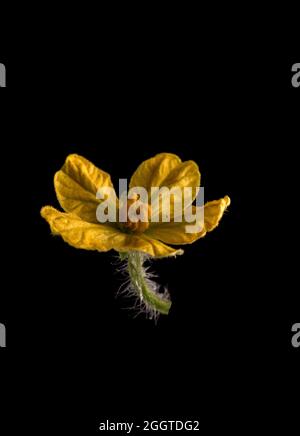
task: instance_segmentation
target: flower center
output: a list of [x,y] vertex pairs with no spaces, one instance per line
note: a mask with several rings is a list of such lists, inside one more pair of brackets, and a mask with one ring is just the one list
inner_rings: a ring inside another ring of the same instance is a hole
[[123,229],[129,231],[138,233],[142,233],[149,228],[149,219],[151,215],[151,208],[149,204],[139,202],[139,205],[135,205],[138,207],[130,207],[138,201],[137,195],[135,199],[127,199],[126,222],[119,222],[119,226]]

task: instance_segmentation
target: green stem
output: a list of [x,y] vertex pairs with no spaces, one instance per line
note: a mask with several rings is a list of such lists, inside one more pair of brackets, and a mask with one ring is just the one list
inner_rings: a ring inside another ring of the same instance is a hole
[[145,257],[142,253],[138,252],[130,252],[127,257],[128,265],[128,272],[131,280],[131,284],[140,298],[150,310],[158,312],[162,314],[168,314],[169,310],[171,306],[171,301],[163,294],[159,294],[156,290],[151,288],[149,281],[146,277],[146,272],[143,266],[144,261]]

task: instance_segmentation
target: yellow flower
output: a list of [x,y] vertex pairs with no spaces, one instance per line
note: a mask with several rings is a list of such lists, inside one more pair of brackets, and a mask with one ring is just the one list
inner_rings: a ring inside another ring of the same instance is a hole
[[[144,188],[148,199],[152,200],[152,188],[176,188],[176,193],[171,198],[161,192],[157,202],[150,204],[139,198],[139,193],[127,200],[127,208],[118,200],[109,175],[96,167],[86,159],[76,154],[68,156],[62,169],[55,174],[54,183],[58,201],[65,212],[61,212],[50,206],[42,207],[41,214],[48,222],[53,233],[61,236],[66,242],[75,247],[88,250],[107,251],[113,249],[119,252],[121,259],[126,260],[126,268],[129,277],[127,291],[139,299],[141,308],[146,310],[150,317],[156,317],[159,313],[168,314],[171,304],[168,292],[161,293],[157,284],[151,280],[151,276],[143,266],[148,255],[156,258],[182,254],[184,250],[171,247],[166,244],[177,245],[190,244],[202,237],[217,226],[230,201],[228,195],[221,199],[209,202],[204,205],[204,225],[203,216],[195,214],[197,207],[192,205],[195,222],[188,222],[184,219],[178,222],[178,210],[175,206],[180,204],[180,212],[185,212],[195,199],[200,182],[200,174],[197,164],[192,161],[182,162],[177,155],[166,153],[161,153],[142,163],[131,177],[129,188]],[[97,214],[99,208],[108,209],[111,202],[118,208],[117,220],[100,223]],[[199,232],[187,233],[186,225],[201,224]],[[191,195],[187,204],[183,200],[185,188],[191,188]],[[163,222],[166,202],[168,202],[168,209],[169,222]],[[106,188],[108,199],[98,195],[100,188]],[[136,207],[137,216],[132,220],[130,213],[131,207]],[[125,219],[122,218],[122,211],[125,212]]]
[[[57,197],[62,209],[66,212],[61,212],[50,206],[42,207],[41,216],[46,219],[50,226],[53,233],[59,235],[69,244],[77,248],[104,252],[113,249],[121,253],[136,252],[145,253],[155,258],[183,254],[182,250],[171,247],[166,244],[177,245],[190,244],[202,237],[217,226],[225,210],[230,203],[228,195],[221,199],[206,203],[204,207],[204,225],[201,231],[197,233],[186,233],[185,229],[187,222],[175,222],[173,214],[170,222],[153,222],[149,221],[133,223],[129,221],[125,223],[115,222],[99,223],[96,216],[97,207],[103,201],[96,197],[98,189],[102,187],[113,187],[109,174],[99,169],[86,159],[76,154],[68,156],[61,170],[56,173],[54,179],[54,184]],[[196,188],[200,186],[200,174],[197,164],[192,161],[182,162],[178,156],[168,153],[161,153],[143,162],[137,169],[131,179],[129,187],[144,187],[150,195],[151,187],[179,187],[182,191],[184,187],[193,187],[193,200],[196,195]],[[144,212],[149,218],[151,210],[150,205],[145,205]],[[129,205],[136,200],[128,200]]]

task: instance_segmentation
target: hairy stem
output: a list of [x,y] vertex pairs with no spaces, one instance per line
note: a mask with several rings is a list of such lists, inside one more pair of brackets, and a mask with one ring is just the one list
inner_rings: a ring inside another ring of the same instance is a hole
[[144,267],[144,264],[146,257],[143,253],[137,252],[129,252],[127,258],[127,263],[128,271],[131,283],[130,285],[149,311],[154,313],[158,312],[162,314],[168,314],[169,310],[171,306],[171,302],[169,298],[167,293],[161,293],[157,292],[159,286],[148,277],[149,275]]

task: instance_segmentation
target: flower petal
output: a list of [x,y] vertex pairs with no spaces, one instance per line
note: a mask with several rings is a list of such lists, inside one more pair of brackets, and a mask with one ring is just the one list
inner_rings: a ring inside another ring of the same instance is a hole
[[180,158],[174,154],[166,153],[161,153],[143,162],[137,169],[133,175],[130,182],[130,188],[138,186],[143,187],[150,193],[151,187],[162,187],[162,186],[170,188],[176,186],[181,188],[186,187],[200,187],[200,175],[198,167],[195,162],[191,161],[182,162]]
[[120,252],[137,251],[145,253],[151,256],[156,258],[172,256],[183,254],[183,250],[179,249],[174,249],[166,245],[159,241],[149,237],[143,233],[138,235],[130,234],[124,234],[124,238],[120,244],[115,244],[114,249]]
[[171,248],[159,241],[156,241],[146,236],[142,235],[127,234],[122,232],[116,227],[106,224],[96,224],[84,222],[76,216],[68,213],[61,212],[50,206],[42,207],[41,214],[49,224],[53,234],[60,235],[67,243],[76,248],[89,250],[106,251],[113,249],[119,252],[140,251],[155,257],[162,257],[182,254],[183,251]]
[[181,159],[174,154],[166,153],[161,153],[143,162],[139,166],[132,176],[129,187],[143,187],[150,192],[151,186],[162,186],[162,183],[161,183],[166,176],[168,174],[181,163]]
[[54,183],[57,197],[61,206],[65,211],[76,215],[85,221],[93,223],[98,223],[96,216],[96,210],[101,200],[96,198],[96,193],[100,187],[113,187],[109,174],[99,169],[85,158],[75,154],[71,154],[67,158],[61,170],[56,173],[54,179]]
[[[199,169],[196,163],[192,161],[182,162],[179,157],[173,154],[165,153],[161,153],[143,162],[138,168],[133,175],[130,182],[130,188],[137,186],[144,187],[148,192],[148,201],[151,202],[152,220],[159,222],[163,220],[162,216],[166,214],[173,218],[176,209],[174,208],[176,203],[180,209],[184,208],[183,188],[192,188],[190,203],[191,205],[197,194],[197,189],[200,185],[200,174]],[[153,192],[154,198],[151,197],[151,187],[162,188],[168,188],[163,191],[160,189],[159,195]],[[171,188],[176,188],[170,196]],[[157,200],[155,203],[155,196]]]
[[[172,222],[168,223],[152,224],[144,234],[150,237],[157,239],[169,244],[190,244],[202,237],[204,237],[206,233],[213,230],[217,226],[230,202],[230,198],[226,195],[224,198],[206,203],[204,206],[204,226],[200,232],[194,233],[186,233],[186,226],[194,223],[180,222]],[[193,213],[195,213],[195,205],[193,208]]]
[[230,200],[229,196],[225,196],[225,197],[221,199],[208,202],[204,205],[204,220],[206,231],[211,231],[217,227],[225,211],[230,204],[231,200]]
[[59,235],[69,244],[74,247],[89,250],[107,251],[113,248],[115,243],[118,243],[119,238],[123,239],[123,235],[119,229],[107,224],[95,224],[86,222],[82,220],[75,215],[61,212],[50,206],[46,206],[42,208],[41,213],[42,217],[49,223],[51,230],[55,235]]

